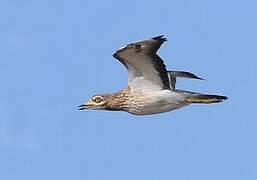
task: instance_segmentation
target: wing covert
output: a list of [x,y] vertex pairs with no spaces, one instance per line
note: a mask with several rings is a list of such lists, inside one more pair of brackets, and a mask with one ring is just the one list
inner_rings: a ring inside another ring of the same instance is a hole
[[162,43],[167,40],[162,36],[158,36],[151,39],[137,42],[133,43],[121,48],[112,55],[117,59],[127,68],[128,72],[128,85],[132,88],[144,90],[151,90],[170,89],[168,73],[167,72],[166,67],[163,61],[156,53],[160,47]]

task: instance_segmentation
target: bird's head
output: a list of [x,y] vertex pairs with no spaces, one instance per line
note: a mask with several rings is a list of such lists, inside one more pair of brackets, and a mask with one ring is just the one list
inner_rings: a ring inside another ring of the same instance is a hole
[[102,110],[107,108],[108,101],[110,97],[110,95],[105,94],[103,95],[95,95],[87,102],[79,106],[79,110],[89,109]]

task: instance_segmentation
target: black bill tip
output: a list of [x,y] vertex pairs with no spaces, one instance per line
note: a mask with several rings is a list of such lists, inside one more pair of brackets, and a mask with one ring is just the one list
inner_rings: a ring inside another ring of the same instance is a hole
[[82,110],[86,109],[84,104],[77,107],[80,108],[77,110]]

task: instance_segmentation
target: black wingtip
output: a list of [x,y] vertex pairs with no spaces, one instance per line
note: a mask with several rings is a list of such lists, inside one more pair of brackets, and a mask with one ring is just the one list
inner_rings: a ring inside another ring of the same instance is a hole
[[192,73],[187,72],[183,72],[186,74],[184,74],[185,76],[193,79],[204,80],[206,80]]
[[165,35],[159,35],[161,36],[157,36],[152,38],[153,40],[157,40],[161,42],[164,42],[168,40],[163,36]]
[[120,58],[117,52],[116,51],[113,55],[114,58],[119,59]]
[[206,80],[190,72],[182,71],[168,71],[169,74],[174,75],[177,77],[188,78],[196,79],[201,80]]
[[193,78],[200,80],[206,80],[202,78],[195,75],[195,77]]

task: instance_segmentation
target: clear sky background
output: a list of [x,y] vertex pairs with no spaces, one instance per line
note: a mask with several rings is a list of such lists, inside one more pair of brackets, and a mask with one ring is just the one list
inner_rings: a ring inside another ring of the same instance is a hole
[[[186,180],[257,180],[257,175],[257,9],[257,2],[253,0],[176,0],[119,1],[75,0],[1,0],[0,5],[0,174],[0,180],[158,180],[163,179]],[[78,111],[77,107],[93,95],[98,93],[118,91],[127,84],[127,74],[125,68],[112,57],[112,53],[124,44],[164,34],[168,39],[158,53],[165,61],[168,69],[190,71],[206,79],[206,81],[188,80],[179,79],[178,88],[188,90],[219,94],[228,96],[229,100],[223,103],[211,105],[192,105],[172,112],[149,116],[135,116],[122,112],[92,111]]]

